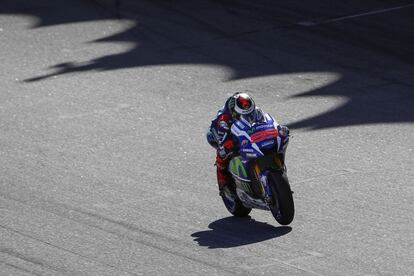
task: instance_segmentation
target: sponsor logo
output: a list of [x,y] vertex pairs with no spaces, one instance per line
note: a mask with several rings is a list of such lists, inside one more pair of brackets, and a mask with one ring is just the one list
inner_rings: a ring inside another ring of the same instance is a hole
[[243,140],[241,143],[242,146],[244,146],[248,144],[250,142],[247,140]]
[[254,128],[252,128],[248,130],[247,131],[248,134],[252,134],[252,133],[256,132],[256,128],[252,127]]
[[236,157],[230,161],[230,171],[234,174],[242,178],[246,178],[245,179],[249,176],[248,175],[244,166],[240,158]]
[[268,129],[270,130],[265,130],[255,133],[252,135],[251,136],[251,142],[254,143],[258,143],[264,140],[271,139],[278,137],[278,131],[275,129]]
[[241,181],[240,186],[242,189],[248,193],[251,193],[252,191],[250,187],[249,183],[248,183]]
[[273,127],[273,126],[265,124],[266,125],[261,125],[256,127],[257,130],[260,130],[261,129]]
[[261,147],[262,146],[263,147],[267,146],[272,145],[274,144],[274,140],[270,140],[270,141],[262,143]]

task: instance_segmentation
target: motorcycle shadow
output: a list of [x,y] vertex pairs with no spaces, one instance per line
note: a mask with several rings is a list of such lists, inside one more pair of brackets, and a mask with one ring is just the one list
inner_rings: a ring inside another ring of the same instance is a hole
[[231,217],[220,219],[213,222],[208,226],[211,230],[196,232],[191,235],[200,246],[205,246],[211,249],[236,247],[260,242],[279,237],[291,232],[292,228],[288,226],[282,226],[276,227],[263,222],[259,222],[249,217],[243,218]]

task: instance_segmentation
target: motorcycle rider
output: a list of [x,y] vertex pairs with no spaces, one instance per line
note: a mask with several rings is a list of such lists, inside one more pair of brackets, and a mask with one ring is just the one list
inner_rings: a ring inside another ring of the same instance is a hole
[[[217,180],[221,196],[232,179],[228,170],[229,162],[234,151],[237,146],[237,142],[231,133],[231,126],[236,120],[243,119],[249,122],[259,122],[264,120],[264,114],[260,109],[256,107],[252,98],[247,93],[237,92],[230,96],[226,101],[223,107],[218,110],[216,117],[212,122],[207,133],[207,142],[217,150],[216,160],[217,174]],[[289,134],[289,129],[285,126],[278,126],[279,136],[283,138],[287,137]]]

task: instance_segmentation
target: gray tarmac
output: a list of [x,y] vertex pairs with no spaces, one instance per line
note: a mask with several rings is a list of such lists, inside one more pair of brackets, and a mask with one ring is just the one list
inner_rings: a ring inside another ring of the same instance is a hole
[[[330,1],[260,1],[121,1],[114,11],[104,4],[111,1],[28,1],[4,0],[0,5],[0,275],[414,275],[414,269],[414,124],[414,3],[410,1],[348,1],[334,4]],[[247,91],[253,95],[258,106],[291,128],[293,137],[288,149],[287,164],[296,207],[295,220],[288,226],[280,226],[267,211],[253,210],[249,219],[233,218],[221,202],[215,182],[214,151],[205,141],[205,130],[225,99],[235,91]]]

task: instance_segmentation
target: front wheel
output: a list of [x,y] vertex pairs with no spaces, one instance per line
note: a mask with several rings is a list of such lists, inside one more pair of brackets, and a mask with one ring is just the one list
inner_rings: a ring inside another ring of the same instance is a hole
[[237,195],[232,193],[232,195],[230,196],[223,195],[221,196],[224,204],[227,210],[233,215],[237,217],[246,217],[250,213],[252,209],[244,206],[241,201],[237,196]]
[[278,223],[282,225],[287,225],[291,223],[294,217],[294,205],[292,193],[289,182],[287,178],[286,173],[281,171],[275,171],[269,174],[270,178],[270,185],[272,193],[272,203],[270,207],[272,214]]

